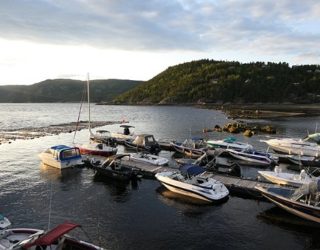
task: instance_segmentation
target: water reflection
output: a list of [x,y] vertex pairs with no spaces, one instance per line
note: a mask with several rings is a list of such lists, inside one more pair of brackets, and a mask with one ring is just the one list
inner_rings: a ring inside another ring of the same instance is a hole
[[63,183],[65,183],[69,181],[76,182],[78,182],[76,180],[77,178],[80,179],[82,170],[81,168],[72,168],[60,169],[49,166],[43,163],[40,163],[40,176],[50,181],[59,181]]
[[107,189],[114,201],[119,202],[125,202],[129,200],[131,196],[131,194],[130,190],[134,190],[138,189],[138,180],[126,181],[121,181],[110,178],[108,178],[104,176],[97,173],[94,176],[93,181],[102,185]]
[[306,248],[311,249],[319,249],[320,247],[319,234],[320,236],[320,225],[317,223],[303,219],[299,217],[287,212],[279,207],[273,207],[258,214],[257,217],[260,220],[264,221],[265,223],[272,224],[276,225],[283,229],[287,231],[292,231],[298,233],[299,235],[303,234],[309,237],[306,241]]
[[[160,194],[158,197],[164,203],[170,206],[177,204],[181,204],[183,208],[187,205],[191,205],[200,207],[207,206],[212,206],[212,204],[202,200],[176,193],[169,190],[163,186],[161,184],[156,190],[157,193]],[[216,205],[224,203],[229,199],[225,199],[225,200],[214,204]]]

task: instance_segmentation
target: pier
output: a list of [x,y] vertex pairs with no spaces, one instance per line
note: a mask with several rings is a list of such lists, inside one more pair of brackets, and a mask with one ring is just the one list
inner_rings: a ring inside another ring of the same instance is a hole
[[[207,171],[205,176],[213,178],[219,181],[225,185],[229,190],[231,194],[236,196],[240,196],[244,198],[257,199],[264,199],[258,190],[254,187],[258,185],[266,188],[278,185],[276,185],[271,183],[259,181],[251,179],[246,179],[238,177],[228,175],[224,175],[212,172]],[[121,160],[121,164],[130,167],[140,170],[143,178],[154,178],[155,174],[160,172],[169,171],[178,171],[178,167],[166,166],[157,166],[145,163],[136,162],[131,160]]]

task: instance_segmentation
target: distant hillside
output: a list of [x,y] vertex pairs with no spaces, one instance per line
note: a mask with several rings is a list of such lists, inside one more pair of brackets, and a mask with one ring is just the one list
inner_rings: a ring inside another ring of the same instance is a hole
[[295,103],[320,103],[320,65],[303,65],[290,67],[287,63],[265,63],[261,62],[249,63],[230,62],[209,60],[200,60],[186,63],[171,67],[161,73],[150,80],[121,95],[114,99],[114,103],[119,104],[159,104],[206,103],[282,103],[286,102]]
[[[47,80],[31,85],[12,85],[0,86],[0,102],[12,102],[16,103],[31,102],[80,102],[85,88],[86,88],[86,81],[63,79],[57,79],[53,80]],[[108,102],[118,95],[127,91],[135,87],[141,83],[141,81],[123,80],[110,79],[108,80],[90,80],[90,100],[93,102]]]

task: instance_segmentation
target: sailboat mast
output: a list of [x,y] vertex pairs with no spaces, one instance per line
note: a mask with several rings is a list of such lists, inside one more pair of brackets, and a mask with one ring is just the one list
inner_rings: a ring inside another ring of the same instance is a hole
[[90,109],[90,88],[89,84],[90,86],[89,79],[89,72],[87,75],[87,92],[88,108],[88,115],[89,121],[88,126],[90,134],[91,132],[91,121],[90,112],[91,114]]

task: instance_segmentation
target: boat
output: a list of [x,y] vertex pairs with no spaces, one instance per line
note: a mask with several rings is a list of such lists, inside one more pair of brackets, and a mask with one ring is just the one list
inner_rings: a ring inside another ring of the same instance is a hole
[[123,144],[125,140],[131,140],[135,138],[134,132],[130,131],[131,128],[134,128],[134,126],[128,125],[120,125],[121,128],[123,128],[123,132],[111,132],[111,137],[115,139],[119,144]]
[[123,181],[127,181],[132,179],[136,179],[139,171],[133,167],[125,164],[125,163],[130,155],[128,154],[118,154],[112,156],[108,158],[103,162],[97,161],[91,161],[91,165],[92,167],[96,172],[97,173],[107,177],[110,178]]
[[[117,148],[113,146],[108,145],[102,142],[96,142],[93,140],[89,140],[91,141],[87,144],[78,145],[79,150],[80,148],[80,153],[84,155],[96,155],[101,156],[108,157],[117,153]],[[97,137],[98,139],[98,135],[94,135],[94,134],[91,130],[91,126],[90,105],[90,88],[89,77],[88,75],[87,82],[87,91],[88,107],[88,111],[89,123],[88,121],[89,131],[90,137],[93,138]]]
[[28,248],[25,248],[26,244],[33,241],[38,238],[44,233],[44,230],[35,229],[29,228],[7,228],[5,229],[0,231],[0,250],[5,250],[26,249]]
[[298,187],[302,186],[303,184],[307,184],[317,179],[317,178],[310,175],[303,168],[299,174],[284,172],[282,172],[278,166],[276,166],[274,170],[275,171],[258,171],[259,174],[267,180],[271,182],[272,183],[282,185],[287,185],[291,186]]
[[125,140],[124,142],[124,146],[127,148],[138,151],[144,151],[148,152],[152,154],[158,154],[161,150],[161,149],[158,143],[155,139],[153,135],[147,134],[140,134],[135,137],[135,139],[131,140]]
[[247,143],[240,142],[234,137],[228,137],[222,140],[207,140],[206,144],[207,142],[208,147],[215,148],[232,149],[242,151],[240,150],[253,149],[253,146]]
[[172,142],[170,143],[172,147],[173,148],[174,148],[176,152],[183,154],[191,158],[198,158],[204,154],[206,150],[206,145],[203,139],[204,138],[193,137],[195,138],[187,139],[181,143],[177,142]]
[[287,155],[286,159],[287,158],[291,163],[301,166],[309,167],[320,168],[320,158],[318,157],[311,156],[297,155]]
[[272,158],[272,156],[268,153],[263,152],[254,150],[255,149],[245,149],[240,151],[229,148],[226,149],[226,150],[230,155],[236,159],[249,163],[251,163],[261,165],[268,166],[274,163],[276,159]]
[[116,154],[117,152],[117,148],[113,147],[111,147],[103,143],[101,143],[91,142],[91,143],[79,145],[79,147],[81,155],[98,156],[109,157]]
[[8,218],[4,216],[1,214],[0,215],[0,230],[2,230],[9,227],[10,225],[11,227],[11,223]]
[[35,240],[29,241],[26,243],[23,242],[20,244],[21,248],[12,248],[15,249],[59,249],[88,250],[102,250],[104,249],[91,243],[77,239],[67,234],[67,233],[76,228],[80,227],[80,225],[74,223],[68,222],[63,223],[57,226],[51,230],[45,233],[43,233],[37,238]]
[[83,163],[79,148],[77,147],[71,147],[64,145],[57,145],[49,148],[43,152],[39,154],[39,157],[44,164],[53,167],[60,169],[63,169],[78,166],[83,165]]
[[169,161],[167,158],[162,157],[155,155],[143,152],[140,152],[136,153],[131,153],[129,157],[129,159],[136,162],[140,162],[149,164],[158,166],[167,165]]
[[316,182],[312,182],[304,185],[297,189],[286,188],[282,187],[272,187],[266,188],[259,186],[254,187],[266,198],[281,208],[285,210],[302,218],[315,222],[320,223],[320,179]]
[[116,147],[117,145],[117,141],[112,137],[110,132],[107,130],[97,130],[96,133],[90,132],[90,140],[94,142],[101,143],[102,143],[108,146],[112,147]]
[[320,133],[316,132],[317,133],[309,134],[303,139],[305,141],[314,142],[318,144],[320,144]]
[[265,140],[261,140],[266,143],[267,143],[269,147],[273,150],[278,153],[282,153],[292,155],[290,154],[296,155],[311,156],[316,157],[320,156],[320,147],[317,143],[295,138],[274,138],[276,139]]
[[180,171],[170,171],[157,173],[155,176],[158,181],[168,189],[173,192],[186,196],[190,197],[210,203],[222,201],[228,197],[229,193],[228,189],[220,182],[212,178],[204,176],[205,170],[199,166],[195,165],[185,165],[180,168]]

